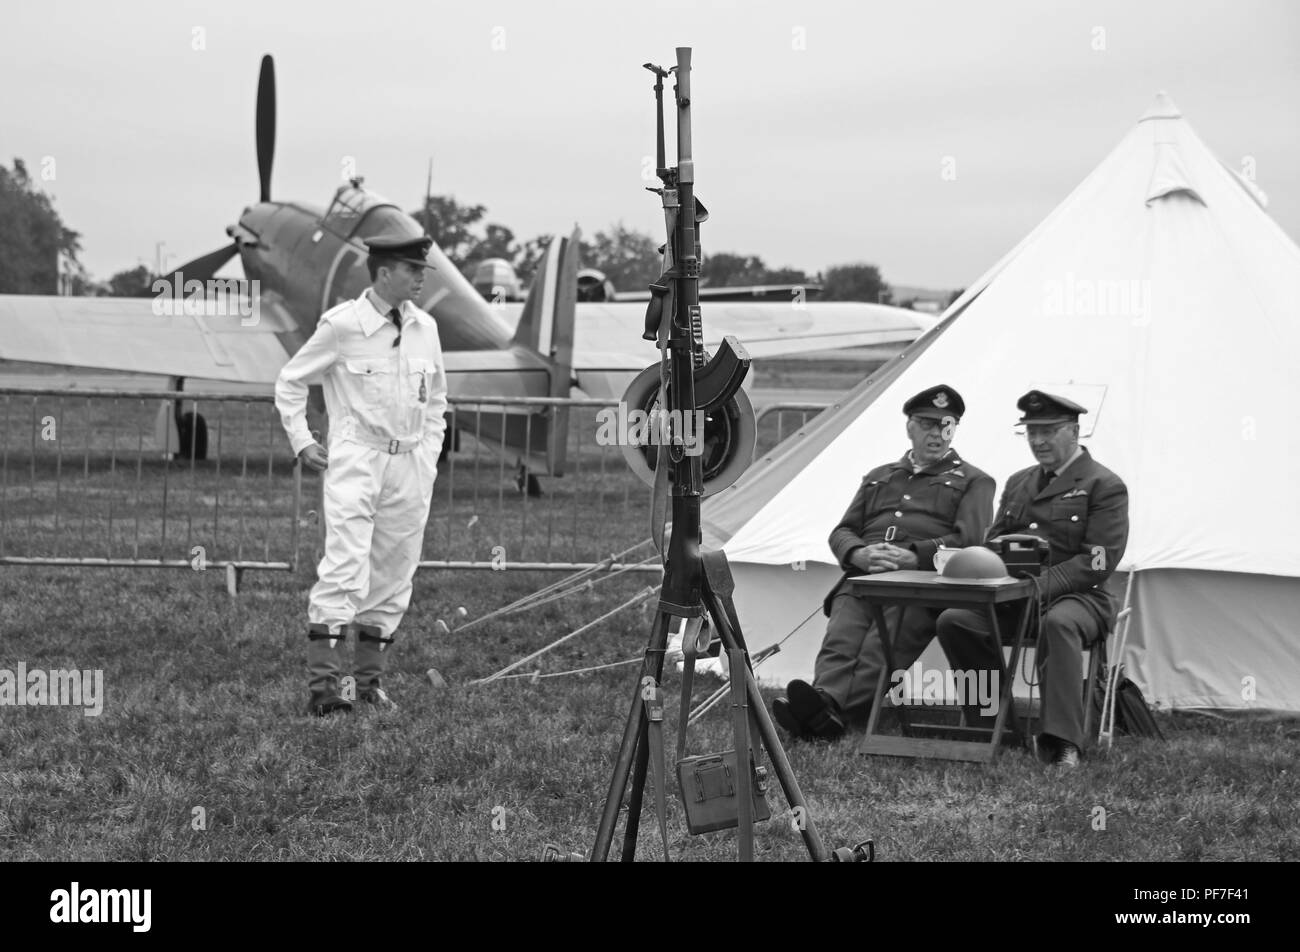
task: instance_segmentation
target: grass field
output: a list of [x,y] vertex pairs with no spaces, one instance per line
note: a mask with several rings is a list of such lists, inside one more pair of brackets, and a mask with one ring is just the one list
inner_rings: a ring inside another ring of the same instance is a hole
[[[76,707],[0,707],[0,860],[250,860],[323,859],[534,860],[547,844],[585,853],[592,844],[635,679],[634,664],[554,678],[544,675],[637,659],[649,633],[650,607],[628,609],[523,668],[524,676],[475,687],[467,682],[491,673],[626,601],[654,578],[624,575],[522,615],[440,636],[434,624],[462,605],[472,619],[555,580],[553,573],[423,571],[386,680],[402,710],[317,720],[303,716],[306,590],[314,579],[312,531],[301,533],[298,572],[248,572],[239,597],[229,597],[218,571],[0,567],[0,669],[102,669],[103,712],[89,717]],[[873,758],[853,754],[851,738],[836,745],[790,744],[791,761],[828,847],[874,838],[880,860],[1294,860],[1300,858],[1300,792],[1295,722],[1231,721],[1177,713],[1159,716],[1169,743],[1121,739],[1064,777],[1013,749],[991,767]],[[555,537],[605,550],[643,538],[645,495],[609,468],[600,507],[586,505]],[[102,514],[53,493],[42,469],[33,503],[10,523],[9,551],[49,538],[57,506],[63,527],[95,524]],[[807,857],[774,781],[770,798],[774,819],[757,827],[756,854],[767,861]],[[736,850],[732,833],[688,837],[675,798],[669,801],[673,856],[697,860],[730,859]],[[480,551],[492,543],[491,507],[500,506],[505,527],[517,527],[525,498],[499,490],[500,473],[479,473],[484,509]],[[688,752],[711,753],[731,746],[728,708],[721,704],[692,729]],[[652,810],[641,823],[641,858],[660,856]],[[425,557],[439,557],[440,501],[436,492]],[[285,526],[251,518],[282,552]],[[667,678],[669,738],[674,738],[677,677]],[[613,515],[626,494],[638,522],[624,528]],[[272,462],[271,481],[281,494],[292,472]],[[448,522],[456,536],[475,513],[471,505]],[[423,675],[434,666],[449,684],[434,690]],[[195,499],[216,486],[216,474],[203,473]],[[140,480],[156,493],[161,471]],[[702,678],[697,701],[717,684]],[[570,492],[554,480],[547,494]]]

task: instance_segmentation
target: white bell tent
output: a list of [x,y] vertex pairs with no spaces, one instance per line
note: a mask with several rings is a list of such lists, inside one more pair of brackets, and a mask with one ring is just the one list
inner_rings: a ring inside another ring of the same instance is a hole
[[[1300,711],[1300,436],[1297,432],[1300,354],[1300,249],[1266,214],[1264,194],[1215,158],[1163,93],[1116,149],[1030,234],[951,305],[938,326],[749,470],[735,486],[704,503],[706,544],[725,547],[736,579],[738,612],[752,651],[781,640],[783,649],[758,670],[769,684],[810,676],[825,626],[820,600],[839,575],[826,541],[867,469],[900,456],[907,448],[902,405],[910,395],[942,382],[961,392],[968,408],[953,442],[964,458],[996,477],[999,497],[1009,475],[1035,462],[1015,427],[1017,398],[1032,387],[1068,396],[1090,409],[1081,419],[1082,442],[1098,461],[1122,476],[1130,491],[1130,538],[1110,588],[1123,600],[1129,575],[1131,623],[1123,662],[1152,704],[1175,708],[1251,708]],[[944,664],[934,644],[926,658]]]

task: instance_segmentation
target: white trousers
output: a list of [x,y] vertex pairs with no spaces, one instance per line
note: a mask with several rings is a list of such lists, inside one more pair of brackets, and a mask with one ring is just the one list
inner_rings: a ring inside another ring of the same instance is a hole
[[435,480],[441,440],[425,442],[409,453],[391,454],[350,441],[331,440],[329,463],[324,475],[325,553],[318,567],[318,579],[309,596],[309,622],[328,626],[332,632],[351,622],[378,626],[385,637],[392,637],[409,605]]

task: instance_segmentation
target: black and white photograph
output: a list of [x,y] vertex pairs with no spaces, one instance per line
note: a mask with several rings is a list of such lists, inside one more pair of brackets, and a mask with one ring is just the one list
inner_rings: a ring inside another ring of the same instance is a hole
[[309,904],[322,883],[408,863],[831,862],[870,865],[864,889],[889,880],[884,864],[980,864],[974,879],[1040,874],[1008,865],[1120,863],[1102,892],[1031,921],[1119,932],[1181,925],[1239,941],[1261,894],[1245,864],[1300,860],[1300,388],[1300,7],[1283,0],[792,2],[196,2],[59,0],[5,9],[0,71],[0,861],[40,870],[20,917],[43,929],[179,935],[168,871],[201,863],[214,888],[277,882]]

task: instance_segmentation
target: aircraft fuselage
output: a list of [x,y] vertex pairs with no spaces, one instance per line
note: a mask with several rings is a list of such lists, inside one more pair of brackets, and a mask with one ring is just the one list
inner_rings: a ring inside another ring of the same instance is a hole
[[[263,202],[246,208],[238,224],[228,229],[237,242],[247,279],[259,281],[263,304],[285,309],[297,330],[285,347],[292,354],[314,330],[321,314],[341,302],[356,298],[371,282],[366,266],[364,239],[380,234],[408,234],[416,238],[424,232],[412,217],[355,183],[341,187],[327,210],[295,202]],[[444,351],[505,350],[511,347],[512,327],[488,304],[435,244],[426,256],[431,268],[425,280],[422,300],[414,302],[436,319]]]

